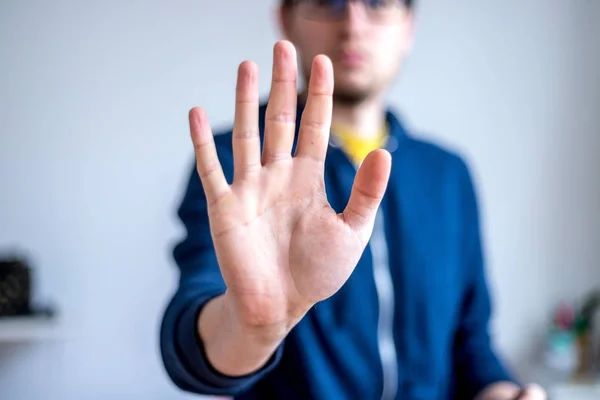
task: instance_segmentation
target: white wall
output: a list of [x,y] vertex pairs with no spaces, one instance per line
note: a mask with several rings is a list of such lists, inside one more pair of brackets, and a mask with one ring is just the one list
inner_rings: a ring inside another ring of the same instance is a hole
[[395,97],[415,126],[431,132],[435,137],[467,153],[475,171],[481,197],[488,261],[496,303],[496,321],[498,343],[512,363],[526,370],[534,357],[551,308],[559,299],[578,297],[600,282],[600,100],[600,0],[461,1],[425,1],[421,3],[419,33],[414,56],[402,78]]
[[[238,63],[251,57],[261,68],[263,94],[269,86],[271,46],[278,35],[272,20],[272,2],[142,1],[33,1],[3,0],[0,6],[0,248],[15,246],[29,250],[36,267],[40,295],[57,301],[65,317],[64,340],[54,343],[0,345],[0,387],[2,399],[185,399],[165,377],[158,353],[157,334],[161,311],[176,282],[170,255],[171,245],[182,233],[174,214],[193,156],[188,138],[187,111],[194,105],[204,105],[215,125],[229,124],[232,114],[235,74]],[[420,8],[416,50],[390,99],[405,112],[410,125],[468,154],[479,184],[491,280],[497,303],[496,327],[499,345],[513,364],[525,365],[551,305],[562,296],[572,296],[600,281],[600,178],[600,52],[598,47],[600,3],[595,0],[465,1],[424,0]]]

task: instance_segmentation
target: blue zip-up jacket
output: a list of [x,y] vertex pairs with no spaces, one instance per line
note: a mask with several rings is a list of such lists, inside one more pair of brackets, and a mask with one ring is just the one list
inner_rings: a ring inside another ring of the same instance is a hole
[[[410,136],[390,109],[387,114],[390,131],[387,147],[392,155],[391,175],[370,243],[349,279],[335,295],[313,307],[293,329],[265,366],[255,373],[241,377],[227,377],[212,368],[207,361],[197,329],[198,314],[205,303],[225,290],[211,239],[206,201],[200,180],[194,167],[178,214],[188,234],[174,249],[174,257],[180,272],[179,286],[164,314],[160,336],[161,353],[168,375],[179,388],[189,392],[230,396],[240,400],[261,399],[391,399],[416,400],[471,399],[489,384],[512,379],[494,352],[488,329],[491,309],[483,262],[476,197],[471,177],[465,162],[458,155]],[[330,204],[339,213],[346,207],[356,169],[339,147],[333,143],[329,146],[325,167],[325,185]],[[233,176],[232,132],[214,136],[220,160],[229,183]],[[263,136],[266,105],[260,107],[260,131]],[[297,121],[301,116],[303,105],[299,100]]]

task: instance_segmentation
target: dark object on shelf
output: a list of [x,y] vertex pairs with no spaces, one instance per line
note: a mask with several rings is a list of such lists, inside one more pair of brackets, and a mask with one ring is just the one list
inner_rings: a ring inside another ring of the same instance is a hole
[[31,269],[24,259],[13,258],[15,259],[0,259],[0,317],[9,316],[27,315],[31,313],[31,300],[32,284]]

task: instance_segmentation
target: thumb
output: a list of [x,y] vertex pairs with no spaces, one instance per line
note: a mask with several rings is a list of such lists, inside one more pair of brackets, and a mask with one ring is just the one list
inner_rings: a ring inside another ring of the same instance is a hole
[[376,214],[386,189],[388,183],[391,167],[391,156],[388,151],[380,149],[372,152],[367,156],[359,168],[354,181],[350,197],[348,204],[343,213],[343,219],[359,236],[366,244],[371,234]]

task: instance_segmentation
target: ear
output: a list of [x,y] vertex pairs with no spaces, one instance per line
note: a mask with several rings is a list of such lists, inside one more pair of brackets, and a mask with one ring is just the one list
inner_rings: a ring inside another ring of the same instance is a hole
[[411,53],[414,45],[415,35],[415,15],[414,11],[408,11],[405,17],[404,26],[404,31],[403,33],[405,37],[405,46],[403,50],[406,56]]

